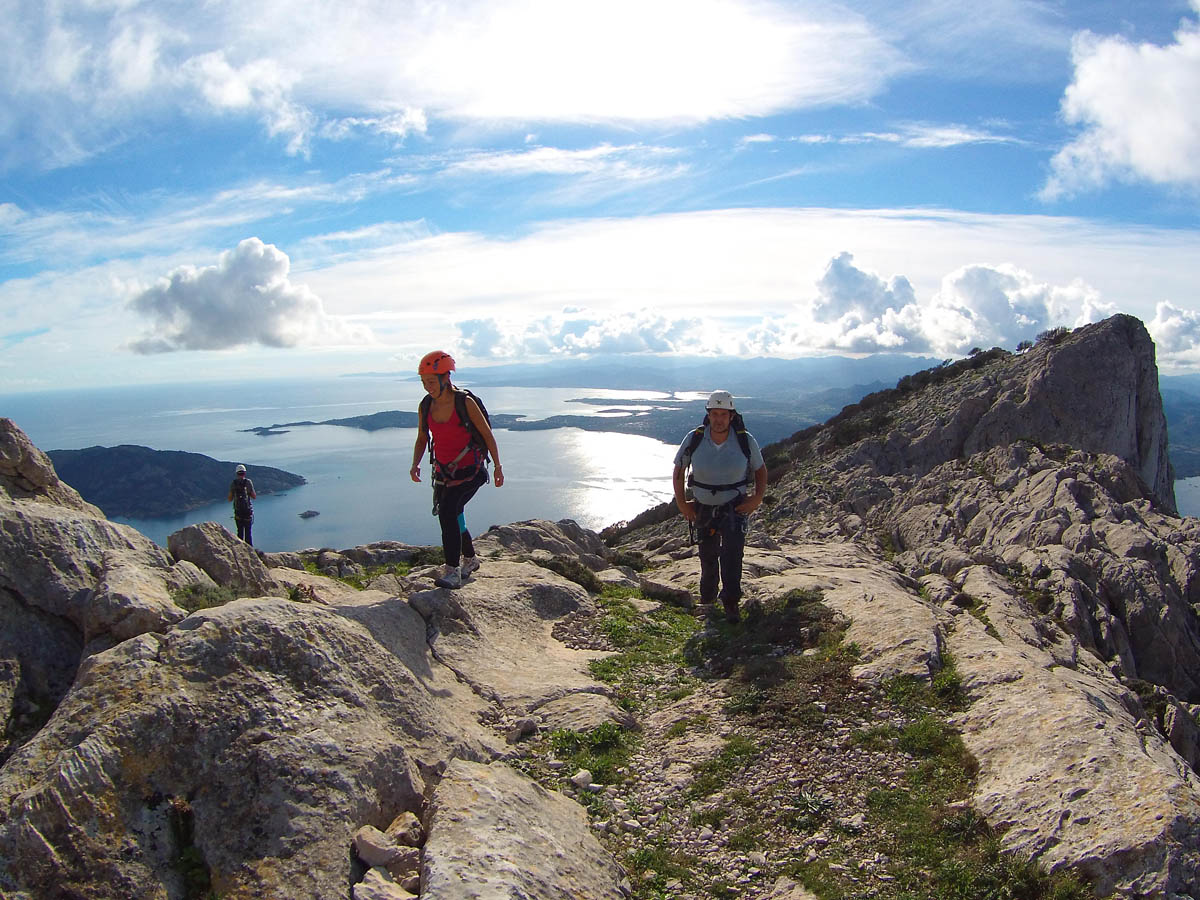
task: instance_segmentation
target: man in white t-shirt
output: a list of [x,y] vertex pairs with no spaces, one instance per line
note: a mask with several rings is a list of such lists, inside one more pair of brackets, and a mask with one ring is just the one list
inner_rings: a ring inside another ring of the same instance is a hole
[[[712,393],[706,405],[705,424],[685,437],[675,457],[673,484],[676,503],[685,520],[695,524],[699,532],[700,598],[702,604],[714,603],[718,595],[718,585],[727,620],[736,623],[741,592],[742,561],[749,514],[761,505],[767,484],[767,472],[760,448],[754,437],[745,431],[729,391],[718,390]],[[687,499],[684,487],[691,487],[694,499]],[[685,473],[690,464],[691,474],[685,485]]]

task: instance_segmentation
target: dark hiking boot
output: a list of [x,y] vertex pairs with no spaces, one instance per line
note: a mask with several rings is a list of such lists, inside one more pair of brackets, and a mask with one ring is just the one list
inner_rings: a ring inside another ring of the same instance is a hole
[[730,623],[735,623],[739,621],[738,600],[723,600],[726,621]]

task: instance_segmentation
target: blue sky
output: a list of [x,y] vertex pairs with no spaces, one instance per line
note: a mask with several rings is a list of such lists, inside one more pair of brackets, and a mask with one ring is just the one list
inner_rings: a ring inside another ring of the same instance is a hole
[[1200,0],[1066,0],[774,2],[767,0],[526,0],[294,3],[0,0],[9,35],[0,68],[0,393],[104,384],[409,370],[428,348],[450,349],[462,367],[606,352],[792,356],[900,351],[947,357],[1128,311],[1144,320],[1158,343],[1160,369],[1175,373],[1200,367]]

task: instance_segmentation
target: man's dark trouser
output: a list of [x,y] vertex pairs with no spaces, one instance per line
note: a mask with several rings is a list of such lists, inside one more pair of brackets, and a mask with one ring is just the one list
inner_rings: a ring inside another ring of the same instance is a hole
[[718,580],[720,583],[720,597],[724,604],[736,604],[741,597],[741,580],[744,548],[748,517],[737,513],[733,507],[741,498],[735,502],[718,507],[698,504],[697,526],[699,555],[701,565],[700,596],[702,603],[713,603],[718,596]]
[[253,546],[252,537],[252,528],[253,518],[239,518],[235,517],[238,538],[250,545]]

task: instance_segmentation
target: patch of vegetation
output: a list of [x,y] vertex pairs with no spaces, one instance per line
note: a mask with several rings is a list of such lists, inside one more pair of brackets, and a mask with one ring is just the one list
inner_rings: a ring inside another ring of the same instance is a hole
[[783,821],[792,829],[804,832],[814,832],[826,822],[832,806],[832,801],[803,786],[793,799],[794,810],[785,814]]
[[692,882],[693,874],[699,867],[700,860],[696,856],[671,849],[665,842],[660,841],[639,848],[627,858],[627,869],[631,881],[642,889],[664,891],[669,881],[677,880],[686,886]]
[[1036,344],[1042,344],[1055,345],[1059,343],[1071,333],[1071,329],[1064,326],[1059,326],[1039,333],[1036,338]]
[[610,561],[612,565],[628,567],[638,572],[644,571],[649,565],[646,555],[638,551],[620,550],[615,553]]
[[904,675],[888,680],[884,687],[887,698],[902,710],[914,715],[919,715],[930,709],[952,712],[964,709],[968,703],[954,658],[949,652],[941,654],[941,667],[927,681],[910,675]]
[[689,818],[689,823],[694,826],[705,825],[715,830],[720,828],[728,814],[728,812],[720,808],[710,808],[695,812]]
[[368,567],[361,573],[337,577],[339,580],[359,590],[364,590],[372,580],[382,575],[394,575],[399,577],[408,575],[413,567],[411,562],[397,563]]
[[1165,717],[1168,700],[1167,694],[1163,689],[1152,683],[1141,679],[1129,679],[1125,685],[1137,695],[1149,720],[1154,723],[1160,732],[1165,732]]
[[[730,696],[725,708],[735,726],[714,758],[693,765],[693,781],[681,800],[692,805],[689,824],[722,833],[729,851],[763,850],[771,861],[769,877],[791,874],[822,900],[858,900],[868,879],[872,897],[888,900],[1094,900],[1086,887],[1068,876],[1047,876],[1033,864],[1000,851],[1000,841],[981,815],[966,804],[978,766],[947,719],[968,702],[953,656],[946,654],[929,678],[897,678],[877,688],[855,681],[850,671],[859,660],[856,646],[844,642],[844,621],[824,605],[819,589],[768,599],[756,614],[735,625],[715,620],[700,634],[692,617],[667,606],[641,616],[625,598],[600,596],[602,627],[621,653],[596,665],[607,668],[613,679],[646,697],[647,674],[661,681],[665,669],[687,659],[729,678]],[[744,896],[745,886],[729,873],[676,848],[672,837],[651,827],[646,832],[604,835],[628,869],[636,900],[661,900],[684,892],[703,897]],[[781,740],[800,743],[828,740],[832,723],[868,723],[844,741],[839,751],[872,752],[899,766],[877,774],[862,772],[832,792],[819,781],[797,785],[785,778],[763,786],[761,768],[775,758]],[[573,763],[603,772],[587,736],[557,737]],[[789,853],[818,831],[828,838],[816,860]],[[612,816],[597,794],[580,797],[598,819]],[[700,716],[675,723],[669,734],[679,737],[704,720]],[[629,756],[618,756],[607,768],[615,774]],[[859,871],[857,861],[875,859],[875,869]],[[847,809],[842,797],[860,798]],[[664,704],[666,691],[650,702]],[[596,736],[603,755],[604,735]]]
[[688,790],[687,796],[692,799],[709,796],[721,790],[730,780],[733,774],[744,769],[759,756],[759,748],[747,738],[735,734],[727,738],[725,745],[715,757],[694,767],[695,778]]
[[601,784],[616,784],[622,779],[618,771],[627,765],[632,748],[630,736],[615,722],[606,722],[589,731],[579,732],[563,728],[552,732],[549,739],[551,747],[558,758],[566,762],[576,770],[585,769],[591,771],[594,782]]
[[1055,604],[1055,598],[1053,592],[1047,589],[1035,587],[1032,578],[1022,567],[1014,566],[1007,573],[1008,580],[1016,590],[1019,596],[1028,606],[1042,615],[1050,615],[1053,611]]
[[682,737],[690,729],[694,727],[703,727],[708,725],[711,720],[709,716],[705,714],[696,714],[698,715],[686,717],[672,724],[665,732],[666,736],[670,738],[675,738]]
[[747,605],[743,623],[731,624],[722,621],[710,622],[709,628],[693,637],[684,650],[685,659],[693,665],[704,665],[721,675],[739,673],[741,678],[762,687],[768,687],[784,679],[784,653],[820,646],[833,646],[841,642],[845,624],[823,602],[823,592],[818,588],[793,590],[784,595]]
[[601,597],[612,600],[627,600],[635,598],[645,599],[643,593],[639,587],[621,585],[610,583],[604,583],[600,592]]
[[768,696],[766,691],[756,687],[750,687],[731,695],[724,705],[726,711],[733,714],[753,714],[758,712]]
[[439,546],[420,546],[413,549],[413,554],[408,563],[411,568],[417,568],[427,566],[442,565],[444,561],[443,549]]
[[224,586],[204,586],[192,584],[171,591],[171,599],[178,606],[190,613],[205,609],[219,607],[236,599],[240,596],[235,589]]
[[983,603],[977,598],[965,592],[959,591],[952,599],[954,605],[965,610],[984,625],[985,632],[997,640],[1001,640],[999,632],[991,622],[983,608]]
[[211,892],[211,875],[203,854],[194,843],[194,814],[188,801],[181,797],[171,797],[166,799],[168,821],[177,851],[175,866],[182,882],[185,900],[213,900],[216,895]]
[[[956,803],[967,791],[968,779],[951,778],[943,781],[935,778],[913,783],[909,788],[877,790],[869,799],[869,822],[887,841],[888,869],[899,897],[921,900],[1008,898],[1027,898],[1031,900],[1088,900],[1094,896],[1089,888],[1070,875],[1047,875],[1031,862],[1000,851],[1000,841],[980,815]],[[951,743],[926,746],[921,762],[925,771],[951,771],[957,752]],[[933,762],[948,751],[950,755],[944,766]],[[821,898],[843,895],[820,893]]]
[[684,663],[683,648],[697,629],[697,621],[690,614],[670,606],[661,606],[643,617],[627,599],[602,595],[597,600],[600,611],[600,628],[618,650],[616,654],[589,662],[590,673],[598,679],[617,686],[618,699],[626,706],[634,704],[639,685],[638,672],[665,664],[679,666]]
[[583,587],[590,593],[597,594],[601,592],[603,584],[594,572],[574,557],[562,555],[556,555],[548,559],[541,559],[535,558],[528,560],[539,566],[554,572],[571,581]]

